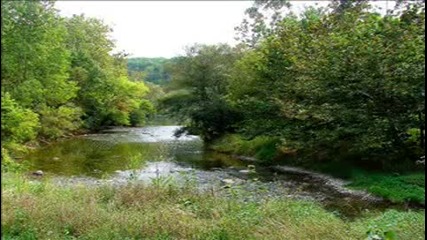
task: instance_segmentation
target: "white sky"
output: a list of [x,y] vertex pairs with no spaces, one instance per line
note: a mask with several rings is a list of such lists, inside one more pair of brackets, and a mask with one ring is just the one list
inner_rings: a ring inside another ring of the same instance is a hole
[[[235,44],[235,33],[234,28],[240,24],[244,17],[244,10],[252,5],[252,1],[57,1],[55,5],[63,16],[70,16],[83,13],[87,16],[101,19],[113,28],[112,38],[116,41],[116,50],[124,50],[133,57],[171,57],[184,54],[184,47],[196,43],[212,44],[221,43]],[[327,5],[328,1],[293,1],[292,4],[297,10],[311,4]]]

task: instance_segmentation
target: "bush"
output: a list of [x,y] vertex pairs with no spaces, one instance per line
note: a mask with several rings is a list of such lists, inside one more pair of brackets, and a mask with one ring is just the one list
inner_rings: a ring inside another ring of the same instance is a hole
[[1,152],[1,168],[2,172],[16,172],[21,171],[24,167],[24,166],[14,161],[10,156],[8,150],[2,147]]
[[2,94],[1,101],[1,137],[2,141],[9,142],[13,142],[22,143],[26,141],[33,140],[37,135],[37,131],[40,126],[39,120],[37,114],[28,109],[22,108],[15,100],[11,98],[10,94],[6,92],[5,94]]
[[82,124],[80,117],[82,113],[81,109],[76,107],[70,106],[62,106],[58,108],[44,107],[41,112],[41,129],[40,134],[44,137],[50,139],[58,138],[63,136],[68,133],[79,129]]
[[229,134],[214,142],[211,146],[212,149],[217,151],[231,153],[246,156],[250,156],[255,157],[259,160],[264,162],[268,162],[274,160],[278,155],[278,147],[280,143],[280,139],[276,137],[264,136],[258,136],[252,139],[246,139],[240,135],[234,134]]

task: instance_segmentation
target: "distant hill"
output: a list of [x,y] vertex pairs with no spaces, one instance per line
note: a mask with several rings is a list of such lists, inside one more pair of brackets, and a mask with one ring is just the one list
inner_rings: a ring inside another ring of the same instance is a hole
[[162,85],[169,82],[170,78],[169,74],[165,70],[165,64],[171,61],[171,59],[163,58],[147,58],[139,57],[137,58],[129,58],[127,64],[128,68],[128,72],[130,76],[139,76],[144,79],[144,81],[150,82],[155,84]]

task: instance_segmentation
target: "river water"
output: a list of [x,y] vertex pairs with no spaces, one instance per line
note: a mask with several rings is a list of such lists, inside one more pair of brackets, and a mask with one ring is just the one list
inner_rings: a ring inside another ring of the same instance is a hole
[[74,184],[79,183],[93,185],[108,183],[118,185],[125,184],[131,181],[143,181],[149,183],[159,183],[192,184],[203,190],[214,191],[224,195],[239,195],[243,201],[262,201],[277,198],[286,198],[299,199],[319,202],[327,209],[345,218],[351,218],[359,215],[367,211],[381,211],[392,206],[388,203],[363,192],[352,191],[343,187],[343,183],[323,176],[312,175],[307,173],[278,168],[264,167],[230,156],[205,150],[201,139],[196,136],[183,136],[177,139],[173,134],[180,126],[152,126],[140,128],[117,128],[106,130],[98,134],[90,134],[60,141],[31,152],[26,158],[30,163],[31,171],[40,170],[60,184]]

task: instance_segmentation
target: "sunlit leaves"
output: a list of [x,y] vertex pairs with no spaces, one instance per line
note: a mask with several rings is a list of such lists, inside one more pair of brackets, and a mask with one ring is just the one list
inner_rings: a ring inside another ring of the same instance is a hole
[[2,111],[2,139],[19,144],[37,137],[48,139],[54,139],[71,133],[81,128],[83,124],[86,128],[95,129],[107,125],[129,125],[133,123],[141,124],[152,108],[150,103],[143,99],[149,89],[141,82],[133,82],[127,79],[126,55],[121,53],[112,55],[111,51],[115,45],[109,36],[111,28],[98,19],[75,16],[68,18],[60,17],[52,1],[2,1],[2,49],[1,78],[3,94],[5,111]]

